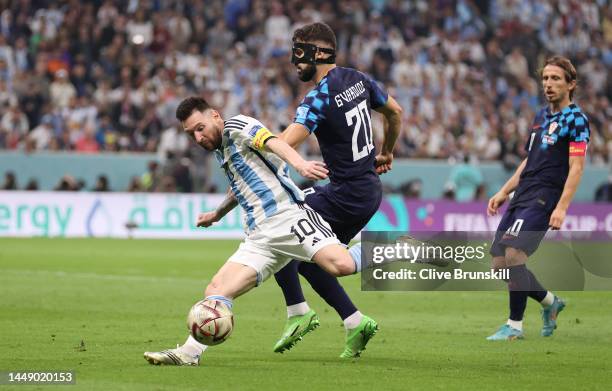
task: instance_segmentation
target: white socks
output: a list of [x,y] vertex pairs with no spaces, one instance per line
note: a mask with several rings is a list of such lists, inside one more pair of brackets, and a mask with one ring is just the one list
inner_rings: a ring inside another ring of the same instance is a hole
[[181,351],[185,353],[194,357],[199,356],[207,349],[207,345],[204,345],[195,340],[190,334],[185,343],[180,347]]
[[303,302],[296,304],[288,306],[287,307],[287,314],[288,318],[294,316],[303,315],[310,311],[310,308],[307,302]]
[[[545,297],[540,303],[543,307],[547,307],[553,304],[555,296],[552,292],[548,291]],[[522,321],[516,321],[509,319],[508,318],[507,323],[507,324],[513,328],[521,331],[523,330]]]
[[[287,314],[288,318],[294,316],[303,315],[310,311],[310,308],[307,302],[302,302],[287,307]],[[345,319],[343,321],[345,329],[352,329],[358,326],[361,322],[363,315],[360,311],[356,311]]]
[[522,321],[516,321],[509,319],[507,320],[507,324],[513,328],[518,330],[521,331],[523,330]]
[[356,311],[345,319],[343,321],[345,329],[349,330],[355,328],[360,324],[363,317],[363,315],[360,311]]
[[540,302],[543,307],[547,307],[553,304],[554,300],[555,297],[553,293],[549,291],[547,291],[547,293],[544,299]]

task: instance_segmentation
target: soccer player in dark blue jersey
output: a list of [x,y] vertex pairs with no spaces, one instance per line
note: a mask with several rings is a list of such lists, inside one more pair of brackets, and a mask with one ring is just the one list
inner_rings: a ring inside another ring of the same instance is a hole
[[528,296],[541,303],[543,323],[541,336],[551,336],[557,327],[556,318],[565,306],[565,302],[543,287],[526,265],[529,256],[535,252],[548,229],[557,230],[561,228],[567,210],[581,180],[589,135],[589,122],[579,107],[572,102],[577,82],[577,72],[569,59],[559,56],[555,56],[548,59],[541,71],[541,81],[548,105],[540,110],[536,116],[526,146],[529,155],[520,165],[514,174],[489,201],[487,213],[494,216],[513,190],[514,195],[499,225],[491,250],[494,269],[509,268],[509,277],[510,315],[508,321],[495,333],[486,339],[491,340],[510,340],[523,338],[522,321]]
[[[295,148],[313,133],[317,138],[324,161],[329,171],[330,183],[325,186],[316,186],[306,191],[306,203],[327,221],[341,242],[346,244],[360,232],[377,210],[382,198],[382,187],[378,175],[389,171],[392,167],[394,145],[400,132],[401,115],[402,109],[395,100],[379,87],[377,83],[365,74],[354,69],[335,66],[336,37],[330,27],[323,23],[313,23],[296,30],[293,36],[292,61],[302,82],[315,82],[314,88],[305,97],[297,109],[294,121],[279,137]],[[335,309],[343,320],[346,330],[346,344],[341,357],[354,357],[359,355],[378,328],[375,321],[359,312],[335,277],[331,276],[318,267],[313,267],[303,262],[293,261],[275,275],[286,301],[288,317],[284,332],[274,349],[277,353],[289,349],[305,335],[319,325],[318,315],[309,308],[301,289],[298,272],[304,276],[318,294]],[[371,108],[384,115],[386,123],[380,154],[376,155],[370,113]]]

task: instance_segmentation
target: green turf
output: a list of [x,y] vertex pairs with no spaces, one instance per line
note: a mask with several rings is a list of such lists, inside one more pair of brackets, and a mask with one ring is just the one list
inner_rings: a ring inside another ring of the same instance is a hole
[[[283,355],[273,353],[272,348],[284,323],[285,312],[281,292],[272,280],[236,301],[234,308],[236,324],[232,337],[225,343],[207,351],[200,367],[152,367],[142,358],[143,351],[172,347],[186,337],[185,317],[191,305],[201,298],[207,280],[236,247],[237,241],[170,241],[27,239],[0,239],[0,370],[34,370],[71,369],[76,371],[77,386],[59,386],[52,389],[115,390],[315,390],[460,389],[609,390],[612,379],[612,292],[568,292],[563,295],[568,301],[568,306],[560,318],[557,333],[550,339],[539,338],[540,321],[538,304],[530,303],[526,316],[526,340],[509,343],[491,343],[484,339],[506,319],[507,296],[502,292],[412,292],[400,293],[360,292],[358,277],[344,278],[344,285],[361,309],[379,322],[382,330],[370,343],[362,358],[348,361],[337,358],[343,347],[343,331],[339,318],[309,288],[305,289],[311,305],[321,316],[321,327],[307,337],[293,350]],[[28,386],[10,387],[24,391]]]

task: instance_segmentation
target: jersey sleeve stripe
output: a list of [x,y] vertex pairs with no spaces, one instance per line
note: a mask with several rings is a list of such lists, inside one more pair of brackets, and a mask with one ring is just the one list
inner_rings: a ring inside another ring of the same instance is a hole
[[233,125],[226,125],[224,128],[224,130],[234,130],[241,131],[245,128],[243,126]]
[[246,126],[247,124],[247,122],[234,118],[230,118],[229,120],[225,121],[225,124],[229,124],[234,123],[239,125]]

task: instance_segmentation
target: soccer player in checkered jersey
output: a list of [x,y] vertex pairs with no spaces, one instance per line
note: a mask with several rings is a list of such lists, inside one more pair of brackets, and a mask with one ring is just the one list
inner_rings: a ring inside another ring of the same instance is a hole
[[589,125],[587,117],[572,100],[577,84],[577,72],[569,59],[561,56],[554,56],[546,60],[540,73],[543,91],[548,104],[536,114],[526,146],[529,155],[520,165],[514,174],[489,201],[487,211],[489,215],[495,215],[514,190],[514,195],[500,223],[490,251],[493,257],[493,267],[497,269],[509,268],[509,277],[510,315],[508,321],[495,333],[486,339],[491,340],[510,340],[523,338],[522,322],[528,296],[542,304],[543,326],[541,336],[551,336],[557,326],[557,316],[565,307],[564,301],[543,287],[526,265],[529,256],[534,253],[548,229],[557,230],[561,228],[568,208],[581,180],[589,136]]
[[[331,28],[324,23],[312,23],[297,29],[293,35],[292,62],[301,81],[315,83],[297,108],[294,122],[278,136],[295,148],[312,134],[317,138],[325,164],[329,170],[330,183],[324,186],[317,186],[306,190],[306,204],[322,216],[329,224],[342,243],[348,244],[365,226],[378,209],[382,198],[382,187],[379,175],[391,169],[395,142],[400,132],[402,110],[398,103],[371,78],[355,69],[335,66],[336,38]],[[358,356],[379,327],[375,321],[358,310],[336,278],[323,271],[319,266],[293,261],[274,275],[284,294],[288,317],[283,333],[274,348],[274,352],[282,352],[291,348],[319,324],[318,316],[309,306],[302,292],[298,272],[304,276],[313,288],[341,317],[346,331],[344,350],[339,357],[348,358]],[[378,155],[374,146],[370,110],[378,111],[384,116],[389,126],[385,127],[383,138]]]

